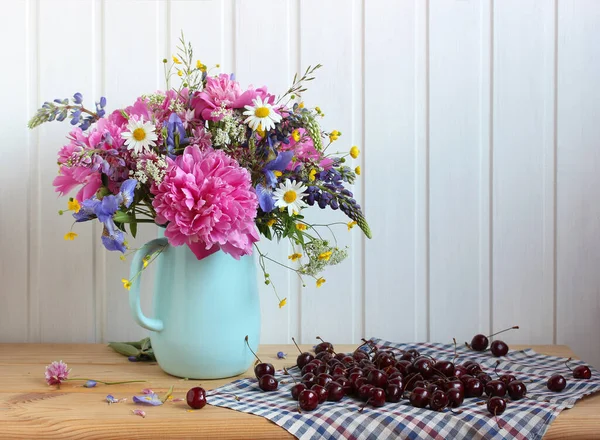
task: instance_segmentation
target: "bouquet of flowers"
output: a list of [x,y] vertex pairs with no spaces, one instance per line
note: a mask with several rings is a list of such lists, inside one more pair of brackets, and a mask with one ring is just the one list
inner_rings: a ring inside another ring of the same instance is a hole
[[[291,87],[280,97],[270,94],[266,87],[242,89],[232,74],[211,75],[204,63],[194,60],[192,46],[182,38],[177,54],[164,62],[167,90],[140,96],[131,106],[105,114],[106,99],[102,96],[93,109],[84,106],[82,94],[76,92],[71,99],[58,99],[43,104],[28,124],[31,129],[47,121],[69,119],[74,128],[67,137],[68,141],[58,152],[59,172],[53,183],[61,196],[78,187],[76,195],[67,202],[76,223],[98,219],[103,225],[102,242],[106,249],[127,254],[126,230],[135,237],[138,223],[155,223],[165,228],[164,235],[172,246],[187,245],[199,260],[221,249],[237,259],[257,249],[266,284],[270,283],[264,262],[268,257],[255,246],[260,237],[291,240],[294,251],[289,257],[297,266],[289,267],[301,276],[313,277],[319,287],[325,280],[319,275],[325,266],[340,263],[348,253],[323,239],[317,228],[331,225],[313,225],[304,220],[303,210],[309,206],[340,210],[349,217],[348,228],[358,225],[369,239],[371,232],[361,209],[346,186],[353,183],[361,170],[346,165],[346,156],[356,158],[360,151],[354,146],[345,154],[328,154],[326,149],[342,135],[339,131],[324,132],[317,121],[324,116],[319,107],[307,108],[299,98],[320,65],[309,67],[301,77],[296,76]],[[71,230],[64,238],[71,241],[78,235]],[[173,79],[180,79],[179,87],[169,86]]]

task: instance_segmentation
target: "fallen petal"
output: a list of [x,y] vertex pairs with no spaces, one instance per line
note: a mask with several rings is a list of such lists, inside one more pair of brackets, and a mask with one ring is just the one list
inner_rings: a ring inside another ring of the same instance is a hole
[[148,388],[146,388],[142,390],[142,393],[145,394],[155,394],[153,390]]
[[178,402],[183,401],[186,399],[180,398],[173,398],[172,401],[174,402]]
[[144,418],[146,417],[146,415],[145,411],[138,409],[134,409],[136,410],[132,410],[132,412],[134,415],[138,415]]
[[156,406],[164,404],[156,394],[146,394],[148,395],[134,396],[133,397],[133,401],[134,403],[151,405]]
[[87,388],[91,388],[96,386],[97,384],[97,382],[92,380],[88,380],[83,386]]
[[113,397],[115,396],[109,395],[106,396],[106,401],[109,403],[107,404],[118,403],[118,400]]

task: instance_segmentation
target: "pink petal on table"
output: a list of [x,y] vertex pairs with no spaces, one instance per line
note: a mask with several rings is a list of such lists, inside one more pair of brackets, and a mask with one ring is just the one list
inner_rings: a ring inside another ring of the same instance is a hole
[[142,390],[142,394],[154,394],[154,391],[152,389],[146,388]]
[[147,417],[145,411],[138,409],[136,409],[131,412],[135,415],[141,416],[143,418]]
[[180,398],[175,398],[171,400],[174,402],[178,402],[183,401],[186,399]]

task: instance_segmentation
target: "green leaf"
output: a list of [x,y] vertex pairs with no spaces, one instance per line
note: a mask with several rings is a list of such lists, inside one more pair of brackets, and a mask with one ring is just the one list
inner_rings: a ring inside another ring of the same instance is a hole
[[168,399],[172,394],[174,387],[173,385],[172,385],[167,393],[164,394],[160,399],[163,403],[167,401]]
[[135,221],[135,217],[130,214],[127,213],[122,211],[118,211],[113,215],[113,219],[115,222],[122,223],[130,223],[133,221]]
[[128,356],[136,356],[136,357],[140,354],[140,350],[137,348],[131,345],[124,343],[112,342],[108,344],[113,350],[123,355]]
[[141,349],[142,345],[146,338],[139,341],[129,342],[121,342],[124,344],[131,345],[137,348]]
[[144,351],[145,351],[151,348],[151,342],[149,337],[142,339],[141,344],[141,350]]
[[132,222],[130,225],[130,231],[133,238],[135,238],[137,233],[137,225],[139,225],[135,222]]

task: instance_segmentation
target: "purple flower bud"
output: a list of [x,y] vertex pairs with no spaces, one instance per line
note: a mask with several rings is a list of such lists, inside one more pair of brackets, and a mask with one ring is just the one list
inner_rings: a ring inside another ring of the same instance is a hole
[[83,98],[81,93],[78,92],[73,95],[73,101],[77,104],[82,104],[82,98]]
[[138,362],[138,358],[137,360],[136,356],[129,356],[128,359],[130,362]]

